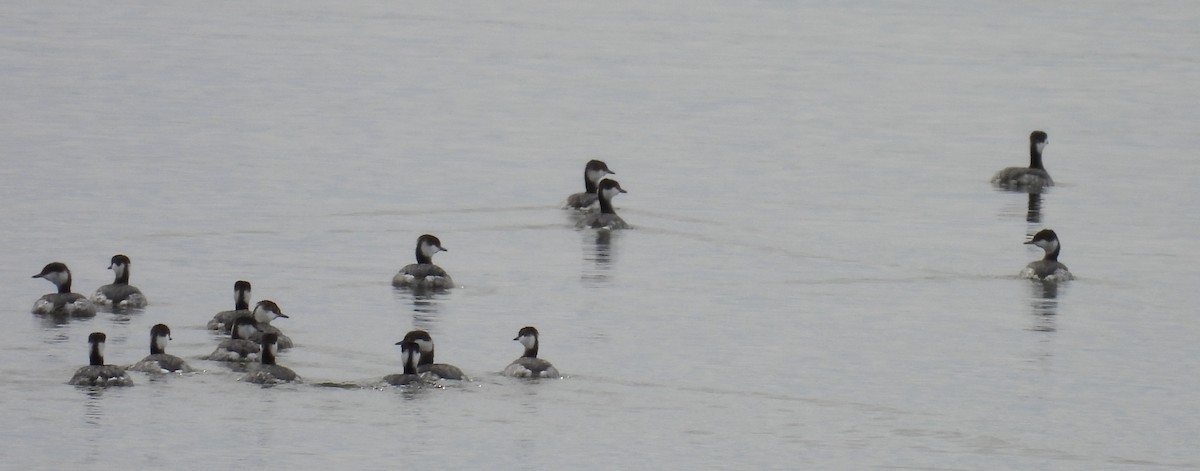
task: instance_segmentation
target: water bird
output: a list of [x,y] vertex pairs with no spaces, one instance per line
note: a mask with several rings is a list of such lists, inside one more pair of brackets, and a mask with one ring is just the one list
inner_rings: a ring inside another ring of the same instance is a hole
[[597,184],[605,175],[616,174],[608,168],[605,162],[598,160],[590,160],[585,166],[584,176],[585,190],[586,191],[569,195],[564,208],[583,210],[587,209],[596,204],[598,197],[596,193]]
[[417,366],[420,346],[415,342],[410,340],[402,340],[394,345],[401,346],[401,352],[403,367],[403,374],[391,374],[384,377],[383,381],[394,386],[415,385],[420,385],[424,384],[424,380],[418,375]]
[[57,286],[57,292],[44,295],[35,302],[32,309],[33,314],[43,314],[61,316],[86,317],[94,316],[96,312],[94,304],[83,295],[71,292],[72,276],[70,271],[66,265],[60,262],[53,262],[46,265],[40,273],[32,276],[32,278],[43,278]]
[[164,324],[155,324],[150,331],[150,354],[137,363],[127,369],[151,373],[162,373],[171,372],[188,373],[194,371],[182,358],[166,353],[165,349],[168,341],[172,340],[170,328]]
[[441,363],[434,363],[434,343],[429,333],[423,330],[415,330],[407,333],[402,341],[410,341],[416,343],[419,349],[419,358],[417,364],[417,373],[427,373],[435,379],[460,380],[467,379],[466,375],[457,367],[449,364]]
[[252,314],[249,309],[249,305],[251,294],[251,285],[248,281],[240,280],[234,283],[235,305],[234,310],[221,311],[214,315],[213,319],[208,322],[207,327],[211,330],[219,330],[223,332],[229,332],[236,318],[241,317],[250,317]]
[[121,308],[138,308],[146,306],[148,300],[139,289],[129,284],[131,261],[125,254],[112,255],[109,268],[114,271],[114,283],[99,287],[92,297],[92,301],[97,304],[109,305]]
[[1057,260],[1061,250],[1061,244],[1055,232],[1049,229],[1043,229],[1034,235],[1026,244],[1038,246],[1046,252],[1043,259],[1029,263],[1021,273],[1021,277],[1050,281],[1064,281],[1069,280],[1073,277],[1066,266]]
[[253,318],[249,317],[240,317],[235,319],[231,328],[231,337],[222,341],[214,351],[204,359],[219,361],[244,362],[256,360],[261,350],[259,344],[249,339],[258,329]]
[[278,335],[273,333],[267,333],[262,336],[262,352],[260,357],[261,363],[254,368],[240,380],[260,384],[276,384],[282,382],[290,382],[299,381],[300,377],[291,369],[276,364],[276,360]]
[[452,288],[454,284],[452,279],[446,271],[432,262],[432,256],[438,252],[448,250],[444,248],[438,238],[429,234],[424,234],[418,238],[415,251],[417,263],[404,266],[393,278],[393,285],[397,287],[404,287],[418,289],[432,289],[439,290]]
[[539,332],[535,327],[527,326],[520,329],[517,335],[513,340],[518,341],[525,347],[524,354],[506,367],[502,374],[508,376],[526,378],[557,378],[561,376],[555,367],[549,362],[537,357],[539,344]]
[[253,333],[250,337],[251,341],[261,342],[263,337],[267,334],[275,334],[277,337],[277,345],[280,350],[289,349],[293,347],[293,343],[290,337],[286,336],[276,327],[270,324],[271,321],[278,318],[289,318],[289,316],[283,313],[279,307],[275,302],[268,300],[258,301],[253,311],[253,318],[259,331]]
[[101,387],[118,386],[132,386],[133,382],[131,378],[123,368],[115,365],[105,365],[103,356],[106,336],[103,332],[94,332],[89,335],[88,340],[90,347],[89,366],[80,367],[68,383],[72,385]]
[[1042,164],[1042,153],[1044,148],[1048,143],[1048,135],[1042,131],[1033,131],[1030,136],[1030,165],[1026,167],[1008,167],[995,174],[991,181],[992,184],[1002,188],[1013,190],[1038,190],[1055,184]]
[[626,229],[630,226],[616,214],[611,199],[619,193],[627,193],[616,180],[606,179],[598,183],[597,194],[600,207],[600,211],[587,214],[584,218],[579,221],[575,227],[579,228],[610,229]]

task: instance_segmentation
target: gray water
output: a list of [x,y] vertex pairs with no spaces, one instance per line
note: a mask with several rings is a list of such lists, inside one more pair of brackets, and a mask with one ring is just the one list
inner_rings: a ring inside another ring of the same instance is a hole
[[[0,18],[1,164],[4,329],[0,330],[0,460],[11,469],[217,469],[229,467],[503,469],[1200,469],[1200,325],[1197,321],[1200,91],[1200,6],[1182,2],[860,2],[458,2],[28,2],[6,5]],[[274,322],[298,344],[279,358],[307,383],[267,388],[241,382],[225,365],[200,360],[219,340],[203,327],[215,312],[232,308],[232,283],[251,280],[255,299],[274,299],[291,318]],[[72,266],[77,293],[111,282],[108,259],[117,252],[132,257],[132,280],[151,300],[149,307],[58,324],[28,313],[33,301],[53,287],[30,276],[51,260]],[[90,391],[64,384],[87,359],[87,333],[105,331],[109,363],[130,364],[147,354],[149,327],[162,321],[174,329],[170,351],[204,372],[156,379],[137,372],[134,388]],[[420,390],[317,387],[320,382],[367,384],[400,369],[396,340],[413,327],[431,331],[440,360],[461,366],[475,381]],[[580,186],[583,163],[605,159],[628,192],[615,201],[632,231],[577,231],[559,204]],[[461,286],[447,293],[419,297],[389,285],[422,233],[437,234],[449,250],[434,258]],[[1027,135],[1036,128],[1050,133],[1045,164],[1058,183],[1031,213],[1028,195],[991,189],[992,172],[1027,162]],[[1047,287],[1015,275],[1041,252],[1021,242],[1042,226],[1056,229],[1076,281]],[[528,383],[496,375],[521,349],[511,337],[525,324],[542,330],[542,353],[568,378]]]

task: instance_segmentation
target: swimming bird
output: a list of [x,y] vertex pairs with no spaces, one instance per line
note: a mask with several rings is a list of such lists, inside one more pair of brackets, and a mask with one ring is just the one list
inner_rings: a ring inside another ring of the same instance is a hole
[[137,363],[127,369],[152,373],[163,373],[170,372],[189,373],[193,370],[182,358],[166,353],[165,349],[168,341],[172,339],[169,327],[164,324],[156,324],[150,330],[150,354]]
[[208,329],[213,330],[219,330],[223,332],[229,332],[235,319],[239,317],[250,317],[252,314],[249,308],[249,304],[251,293],[251,285],[248,281],[240,280],[234,283],[235,299],[235,310],[219,311],[207,325]]
[[597,184],[605,175],[616,174],[607,167],[605,162],[598,160],[590,160],[585,166],[584,179],[585,187],[585,191],[580,193],[576,193],[569,196],[565,204],[565,208],[584,210],[596,204],[598,198],[596,192]]
[[525,347],[524,354],[506,367],[502,374],[507,376],[527,378],[557,378],[561,376],[555,367],[549,362],[543,359],[537,358],[539,343],[539,334],[536,328],[529,326],[521,328],[513,340],[518,341]]
[[60,262],[54,262],[46,265],[40,273],[32,276],[32,278],[43,278],[55,284],[58,289],[56,293],[47,294],[38,299],[33,306],[32,310],[33,314],[44,314],[60,316],[89,317],[96,315],[95,305],[83,295],[71,292],[72,277],[70,271],[66,265]]
[[431,289],[440,290],[454,287],[453,281],[446,271],[432,263],[432,256],[438,252],[447,250],[442,245],[438,238],[429,234],[424,234],[418,238],[415,251],[417,263],[404,266],[393,278],[393,285],[397,287],[406,287],[416,289]]
[[416,330],[408,332],[402,341],[411,341],[417,344],[419,348],[419,359],[417,365],[417,373],[428,373],[435,379],[460,380],[467,379],[465,374],[459,368],[449,364],[439,363],[434,363],[434,344],[429,333],[423,330]]
[[282,382],[300,381],[300,377],[290,369],[276,364],[276,358],[278,335],[273,333],[267,333],[262,336],[262,345],[261,363],[254,368],[240,380],[260,384],[276,384]]
[[993,185],[1003,188],[1013,190],[1038,190],[1055,184],[1042,164],[1042,152],[1048,141],[1048,135],[1042,131],[1033,131],[1030,136],[1030,165],[1026,167],[1010,167],[997,172],[991,181]]
[[133,386],[133,381],[123,368],[115,365],[105,365],[103,355],[107,335],[101,332],[94,332],[89,335],[88,340],[90,347],[89,366],[80,367],[68,383],[72,385],[101,387],[116,386]]
[[597,194],[600,207],[600,212],[590,213],[578,222],[576,228],[612,229],[626,229],[630,226],[616,214],[611,201],[614,196],[621,193],[627,193],[616,180],[606,179],[598,183]]
[[1034,235],[1026,244],[1036,245],[1046,251],[1043,259],[1029,263],[1021,273],[1021,277],[1037,279],[1045,281],[1063,281],[1070,280],[1073,276],[1065,265],[1057,260],[1061,249],[1061,245],[1055,231],[1048,229],[1043,229]]
[[293,347],[293,343],[291,339],[285,335],[277,328],[269,323],[276,318],[290,318],[282,312],[278,305],[272,301],[268,300],[258,301],[253,312],[253,318],[259,331],[253,333],[250,337],[251,341],[261,342],[266,334],[275,334],[278,340],[277,345],[280,350],[289,349]]
[[395,344],[400,346],[403,366],[403,374],[391,374],[384,377],[383,381],[394,386],[398,386],[411,385],[416,386],[423,385],[424,381],[419,375],[417,371],[417,367],[419,352],[419,347],[416,342],[409,340],[403,340]]
[[231,328],[231,337],[222,341],[214,351],[204,359],[218,361],[244,362],[256,360],[261,350],[259,344],[249,339],[258,329],[253,318],[249,317],[240,317],[235,319]]
[[139,289],[129,284],[130,269],[131,261],[126,255],[119,254],[112,256],[109,268],[114,271],[115,282],[99,287],[92,297],[92,301],[98,304],[110,305],[114,307],[125,308],[137,308],[144,307],[147,303],[147,299]]

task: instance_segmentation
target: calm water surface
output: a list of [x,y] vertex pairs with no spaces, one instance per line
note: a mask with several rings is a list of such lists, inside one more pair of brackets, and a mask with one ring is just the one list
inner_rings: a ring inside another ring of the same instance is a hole
[[[1200,8],[1181,3],[862,2],[597,3],[214,2],[157,4],[67,2],[11,4],[0,18],[0,127],[4,262],[0,458],[13,469],[293,467],[300,470],[334,466],[514,469],[1200,469],[1200,393],[1198,193]],[[261,389],[219,364],[200,360],[219,340],[203,328],[214,312],[230,308],[232,282],[250,279],[256,299],[275,299],[292,318],[275,321],[298,344],[279,358],[310,383]],[[52,286],[31,276],[52,260],[72,266],[77,293],[111,282],[107,259],[117,252],[133,258],[132,279],[152,300],[148,308],[57,324],[29,314],[30,304]],[[162,321],[173,328],[171,350],[204,372],[157,379],[138,373],[134,388],[93,392],[64,384],[87,359],[87,333],[107,331],[109,363],[131,363],[145,355],[149,327]],[[427,329],[438,342],[438,360],[459,365],[476,381],[423,390],[316,388],[318,382],[365,384],[399,370],[397,340],[411,328]],[[577,231],[559,203],[576,190],[588,158],[604,158],[628,192],[617,200],[620,214],[637,229],[613,233]],[[392,289],[390,279],[425,232],[437,234],[449,250],[435,258],[462,287],[429,297]],[[1032,203],[1026,194],[994,191],[986,181],[999,168],[1027,163],[1027,135],[1036,128],[1050,133],[1045,163],[1059,185]],[[1021,243],[1042,226],[1056,229],[1076,281],[1049,288],[1014,276],[1041,253]],[[511,337],[525,324],[542,330],[542,352],[568,379],[525,383],[496,375],[521,349]]]

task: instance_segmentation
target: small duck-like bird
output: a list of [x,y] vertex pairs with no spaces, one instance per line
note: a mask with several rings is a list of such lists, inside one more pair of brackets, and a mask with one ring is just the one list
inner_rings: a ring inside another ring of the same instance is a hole
[[1013,190],[1038,190],[1055,184],[1043,166],[1042,159],[1043,148],[1048,144],[1048,135],[1042,131],[1033,131],[1030,136],[1030,165],[1026,167],[1008,167],[995,174],[991,181],[993,185],[1003,188]]
[[259,331],[253,318],[249,317],[240,317],[234,320],[234,324],[231,329],[231,337],[222,341],[214,351],[204,359],[219,361],[243,362],[256,360],[261,350],[259,344],[249,339],[253,334]]
[[585,187],[585,191],[580,193],[576,193],[569,196],[565,204],[565,208],[581,210],[585,210],[596,204],[598,197],[596,191],[598,182],[607,175],[616,174],[607,167],[605,162],[598,160],[590,160],[585,166],[584,179]]
[[1034,235],[1026,244],[1038,246],[1046,252],[1043,259],[1029,263],[1021,273],[1022,277],[1048,281],[1064,281],[1072,279],[1073,275],[1069,271],[1065,264],[1058,261],[1058,257],[1061,250],[1061,245],[1055,231],[1048,229],[1043,229]]
[[129,284],[131,260],[125,255],[117,254],[111,258],[109,269],[113,270],[115,279],[112,284],[104,285],[97,289],[91,300],[98,304],[109,305],[120,308],[139,308],[147,305],[147,299],[139,289]]
[[86,317],[94,316],[96,312],[94,304],[81,294],[71,292],[72,278],[71,273],[67,266],[60,262],[54,262],[46,265],[40,273],[32,276],[32,278],[44,278],[57,286],[57,292],[44,295],[34,303],[32,310],[33,314],[41,314],[59,316]]
[[419,349],[419,359],[417,363],[417,373],[429,373],[434,379],[461,380],[468,378],[459,368],[449,364],[439,363],[434,363],[434,343],[429,333],[423,330],[415,330],[407,333],[402,341],[410,341],[416,343]]
[[394,386],[407,386],[405,385],[419,386],[424,384],[424,380],[418,375],[417,367],[419,352],[419,347],[416,342],[409,340],[402,340],[395,345],[400,346],[403,365],[403,374],[391,374],[384,377],[383,381]]
[[539,344],[539,334],[537,329],[531,326],[527,326],[520,329],[513,341],[519,341],[525,348],[524,354],[506,367],[502,374],[508,376],[526,378],[558,378],[562,376],[550,362],[537,357]]
[[242,380],[248,382],[260,384],[276,384],[282,382],[292,382],[299,381],[300,377],[290,369],[276,364],[277,345],[278,337],[275,333],[265,333],[262,338],[262,345],[261,364],[251,370]]
[[261,342],[266,334],[275,334],[277,337],[277,345],[280,350],[289,349],[293,347],[293,343],[291,339],[285,335],[277,328],[270,324],[271,321],[278,318],[289,318],[289,316],[282,313],[282,311],[275,302],[268,300],[264,300],[257,303],[253,311],[253,318],[259,331],[253,333],[250,337],[251,341]]
[[616,214],[611,200],[616,194],[627,193],[616,180],[606,179],[598,183],[597,194],[600,207],[600,212],[590,213],[578,222],[576,228],[611,229],[626,229],[630,227],[622,218]]
[[208,329],[213,330],[219,330],[223,332],[229,332],[236,318],[241,317],[251,317],[252,313],[249,309],[249,305],[251,294],[251,285],[248,281],[240,280],[235,282],[234,286],[235,298],[235,310],[219,311],[207,325]]
[[442,290],[454,287],[454,282],[446,271],[432,262],[432,256],[438,252],[448,250],[444,248],[438,238],[429,234],[424,234],[418,238],[415,251],[417,263],[404,266],[393,278],[393,285],[397,287],[405,287],[415,289],[425,289]]
[[90,347],[89,365],[79,368],[68,384],[79,386],[103,387],[116,386],[133,386],[133,381],[124,369],[119,366],[105,364],[103,354],[107,335],[101,332],[94,332],[89,335],[88,340]]
[[193,370],[182,358],[166,353],[165,349],[168,341],[172,339],[169,327],[164,324],[156,324],[151,328],[150,355],[127,369],[151,373],[166,373],[170,372],[189,373]]

